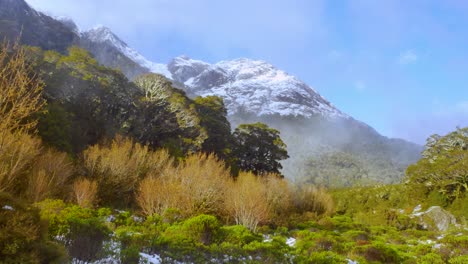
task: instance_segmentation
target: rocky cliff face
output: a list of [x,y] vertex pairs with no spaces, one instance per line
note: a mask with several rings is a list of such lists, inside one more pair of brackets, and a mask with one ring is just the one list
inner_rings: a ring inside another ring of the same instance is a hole
[[56,50],[60,52],[65,52],[70,45],[77,44],[80,37],[61,22],[34,10],[27,3],[22,0],[0,0],[0,39],[6,39],[12,41],[20,40],[22,44],[40,47],[47,50]]
[[80,45],[92,53],[100,63],[108,67],[119,69],[131,80],[141,74],[150,72],[159,73],[165,75],[170,75],[165,66],[155,63],[150,62],[135,50],[131,48],[108,28],[103,26],[97,26],[97,27],[81,33]]
[[224,99],[230,115],[241,113],[254,114],[260,116],[276,115],[285,116],[297,116],[304,117],[321,116],[327,118],[350,118],[340,111],[307,84],[266,62],[244,58],[230,61],[223,61],[213,65],[184,56],[176,58],[169,63],[168,68],[172,75],[173,79],[184,84],[189,93],[203,96],[216,95]]

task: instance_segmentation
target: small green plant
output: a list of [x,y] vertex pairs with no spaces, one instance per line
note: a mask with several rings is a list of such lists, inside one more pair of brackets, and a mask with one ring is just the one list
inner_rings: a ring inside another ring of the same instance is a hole
[[52,239],[56,239],[60,242],[65,245],[70,256],[79,260],[86,261],[92,261],[101,258],[106,254],[103,250],[103,246],[105,241],[109,240],[111,231],[106,224],[103,217],[99,217],[97,211],[80,207],[75,205],[68,205],[59,200],[46,200],[37,204],[41,211],[41,218],[49,222],[49,235]]

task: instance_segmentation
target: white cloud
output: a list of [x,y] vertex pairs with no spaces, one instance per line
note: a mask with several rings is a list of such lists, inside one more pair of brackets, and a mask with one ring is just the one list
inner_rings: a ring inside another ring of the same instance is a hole
[[411,64],[416,62],[418,59],[418,57],[416,53],[412,50],[408,50],[403,52],[398,56],[398,62],[403,65]]

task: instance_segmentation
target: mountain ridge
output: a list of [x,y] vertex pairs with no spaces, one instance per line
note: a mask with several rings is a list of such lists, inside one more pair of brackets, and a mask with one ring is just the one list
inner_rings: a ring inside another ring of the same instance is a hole
[[[243,58],[227,61],[221,61],[213,64],[183,56],[176,57],[167,64],[153,63],[128,45],[108,28],[101,26],[85,31],[79,31],[74,22],[69,19],[56,20],[39,12],[34,11],[22,0],[23,5],[9,0],[0,0],[10,5],[0,5],[0,35],[14,41],[19,33],[11,34],[9,24],[26,26],[20,43],[40,47],[47,50],[56,50],[64,54],[70,46],[77,45],[89,51],[99,63],[107,67],[118,69],[131,81],[141,74],[152,72],[161,74],[172,80],[173,86],[183,90],[191,97],[215,95],[223,98],[229,114],[228,118],[233,126],[244,123],[261,121],[281,131],[281,135],[288,146],[292,159],[284,162],[285,171],[291,171],[299,167],[304,167],[310,158],[318,153],[325,146],[326,151],[342,151],[361,156],[375,166],[373,176],[379,182],[391,183],[400,180],[403,176],[405,167],[420,158],[421,146],[405,141],[395,141],[381,135],[371,127],[341,111],[306,83],[264,61]],[[40,37],[36,32],[43,32]],[[291,177],[298,173],[292,172]]]

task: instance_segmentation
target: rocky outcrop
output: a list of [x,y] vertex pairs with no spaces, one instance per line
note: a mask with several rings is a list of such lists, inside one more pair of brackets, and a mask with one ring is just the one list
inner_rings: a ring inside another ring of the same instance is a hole
[[428,230],[439,231],[446,231],[452,226],[457,226],[456,218],[452,214],[438,206],[433,206],[425,211],[421,212],[421,207],[417,206],[411,216],[419,221],[421,227]]
[[0,40],[4,40],[15,41],[19,39],[22,44],[41,47],[46,50],[55,50],[64,53],[68,47],[79,42],[79,36],[63,23],[51,17],[36,11],[30,7],[27,3],[22,0],[0,0]]

